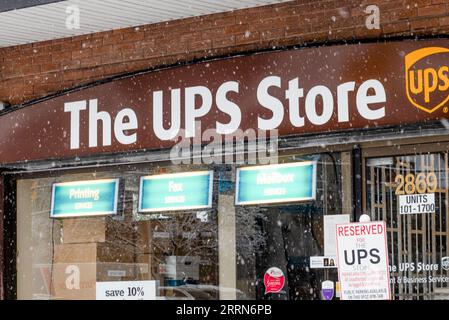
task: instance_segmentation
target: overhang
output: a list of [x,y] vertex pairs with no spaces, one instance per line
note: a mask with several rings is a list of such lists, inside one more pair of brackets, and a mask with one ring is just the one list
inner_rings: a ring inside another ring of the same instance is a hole
[[[0,47],[4,47],[93,33],[180,19],[242,9],[284,2],[287,0],[159,0],[67,0],[63,1],[53,0],[5,0],[0,3]],[[76,15],[79,11],[79,29],[78,27]]]

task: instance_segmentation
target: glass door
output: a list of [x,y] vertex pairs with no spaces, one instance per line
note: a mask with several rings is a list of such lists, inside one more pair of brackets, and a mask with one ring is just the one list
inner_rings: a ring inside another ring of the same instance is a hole
[[448,188],[447,184],[449,168],[448,164],[449,158],[448,151],[428,153],[369,158],[365,161],[365,175],[366,209],[372,220],[383,220],[387,222],[390,271],[391,281],[394,299],[430,300],[437,299],[449,299],[449,262],[448,243],[449,239],[448,214]]

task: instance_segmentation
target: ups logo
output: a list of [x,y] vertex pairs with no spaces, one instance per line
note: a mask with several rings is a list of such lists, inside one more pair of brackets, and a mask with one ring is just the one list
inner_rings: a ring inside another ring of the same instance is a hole
[[[440,47],[427,47],[411,52],[405,56],[405,74],[407,98],[414,106],[426,112],[431,113],[437,110],[445,104],[449,99],[449,65],[449,49]],[[442,61],[448,61],[445,63]]]

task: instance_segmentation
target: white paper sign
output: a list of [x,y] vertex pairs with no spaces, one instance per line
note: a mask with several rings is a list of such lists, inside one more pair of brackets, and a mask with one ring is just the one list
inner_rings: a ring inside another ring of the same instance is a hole
[[401,195],[399,197],[399,214],[416,214],[431,213],[435,213],[435,193],[426,193],[428,194],[423,194]]
[[336,228],[335,228],[337,224],[345,224],[350,222],[350,214],[340,214],[336,215],[324,215],[323,218],[324,243],[324,256],[336,256],[336,236],[335,232]]
[[386,233],[386,225],[384,221],[376,221],[376,222],[340,224],[336,225],[337,247],[337,257],[338,273],[342,300],[388,300],[391,298]]
[[107,273],[108,276],[111,277],[122,277],[126,276],[126,270],[108,270]]
[[337,268],[336,261],[336,256],[311,256],[310,259],[310,268]]
[[146,281],[123,281],[101,282],[96,282],[96,299],[99,300],[156,300],[156,281],[152,280]]

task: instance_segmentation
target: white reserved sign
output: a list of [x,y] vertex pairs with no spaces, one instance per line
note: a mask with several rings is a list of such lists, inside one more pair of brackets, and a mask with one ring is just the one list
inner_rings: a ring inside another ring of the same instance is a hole
[[386,233],[386,225],[384,221],[376,221],[376,222],[341,224],[336,225],[337,245],[337,257],[338,273],[342,300],[388,300],[391,298]]
[[399,197],[399,214],[416,214],[431,213],[435,213],[435,193],[426,193],[428,194],[423,194],[401,195]]
[[99,300],[156,300],[156,281],[152,280],[146,281],[120,281],[100,282],[96,282],[96,299]]

